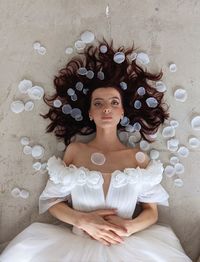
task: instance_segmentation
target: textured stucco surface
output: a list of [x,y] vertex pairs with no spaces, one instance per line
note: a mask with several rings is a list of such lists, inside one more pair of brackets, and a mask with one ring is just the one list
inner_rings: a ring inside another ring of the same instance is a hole
[[[46,149],[44,161],[53,154],[63,156],[56,149],[56,138],[51,134],[45,134],[45,129],[47,122],[40,117],[39,113],[44,113],[47,109],[42,101],[36,101],[34,111],[15,114],[10,111],[10,103],[14,100],[20,99],[27,102],[28,97],[19,93],[17,86],[20,80],[26,78],[32,80],[34,84],[42,85],[49,94],[53,92],[52,80],[57,71],[65,64],[68,58],[64,51],[67,46],[73,45],[83,31],[87,29],[93,31],[98,39],[102,39],[103,35],[107,40],[113,39],[115,46],[121,45],[130,46],[134,40],[135,46],[149,54],[151,62],[148,67],[152,72],[162,68],[164,75],[164,80],[168,88],[166,95],[166,99],[170,106],[171,117],[176,119],[181,123],[175,135],[180,139],[181,144],[188,145],[188,138],[191,134],[200,137],[200,131],[193,131],[190,126],[191,118],[196,114],[200,114],[200,108],[199,104],[200,90],[199,86],[200,78],[199,70],[200,66],[200,2],[196,0],[185,1],[181,0],[141,0],[125,1],[72,0],[0,0],[0,37],[1,41],[0,46],[0,91],[0,165],[0,242],[2,247],[18,233],[34,221],[52,221],[51,217],[46,214],[41,216],[38,215],[38,199],[47,179],[47,174],[35,173],[32,168],[33,160],[30,156],[25,156],[22,152],[22,147],[19,142],[20,137],[25,135],[31,138],[31,144],[42,144]],[[199,174],[200,164],[199,160],[200,150],[191,150],[188,158],[180,160],[185,166],[185,173],[181,175],[185,185],[181,188],[174,188],[172,179],[164,177],[162,183],[170,195],[170,207],[159,207],[160,213],[160,221],[171,225],[187,253],[195,262],[200,254],[200,178]],[[165,140],[160,139],[151,146],[157,148],[162,152],[161,159],[165,164],[169,163],[169,153],[166,149]],[[184,103],[177,102],[173,97],[173,92],[179,85],[188,91],[188,100]],[[30,191],[30,197],[26,199],[14,199],[9,192],[15,187],[25,188]],[[33,49],[32,45],[38,39],[47,49],[47,54],[43,56],[37,54]],[[177,73],[170,73],[167,66],[172,62],[176,62],[178,69]],[[110,18],[106,17],[105,11],[108,4],[110,8]]]

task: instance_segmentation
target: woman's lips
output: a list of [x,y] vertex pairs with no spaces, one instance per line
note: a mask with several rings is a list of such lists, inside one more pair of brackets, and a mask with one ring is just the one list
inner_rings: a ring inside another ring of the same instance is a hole
[[112,119],[112,117],[106,116],[108,117],[105,116],[101,118],[104,119]]

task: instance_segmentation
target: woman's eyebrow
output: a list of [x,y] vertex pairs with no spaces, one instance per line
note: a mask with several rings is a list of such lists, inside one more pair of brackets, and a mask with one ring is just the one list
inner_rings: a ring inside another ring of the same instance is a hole
[[[120,100],[120,98],[118,97],[113,97],[109,98],[109,100],[112,99],[116,99]],[[92,101],[101,100],[105,100],[102,98],[96,98]]]

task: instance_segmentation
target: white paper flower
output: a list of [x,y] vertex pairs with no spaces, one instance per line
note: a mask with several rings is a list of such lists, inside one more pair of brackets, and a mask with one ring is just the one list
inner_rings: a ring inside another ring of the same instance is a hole
[[126,185],[128,181],[127,180],[127,175],[124,173],[118,170],[116,170],[113,174],[113,188],[114,186],[116,188],[121,187]]

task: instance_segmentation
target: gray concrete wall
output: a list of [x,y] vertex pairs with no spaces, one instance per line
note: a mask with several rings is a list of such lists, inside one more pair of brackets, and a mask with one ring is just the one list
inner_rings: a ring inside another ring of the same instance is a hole
[[[24,155],[19,141],[20,137],[25,135],[31,138],[31,144],[42,144],[46,148],[44,160],[48,159],[52,154],[63,155],[56,150],[56,140],[54,136],[45,134],[46,121],[39,116],[40,112],[46,112],[47,108],[42,101],[36,101],[34,111],[15,114],[10,111],[10,105],[13,100],[20,99],[24,101],[28,100],[27,96],[20,94],[17,87],[20,80],[26,78],[32,80],[34,84],[43,86],[49,95],[53,90],[52,80],[57,71],[65,64],[69,56],[65,55],[65,48],[72,45],[79,37],[81,32],[87,29],[95,33],[96,37],[100,39],[104,36],[108,41],[113,38],[115,46],[121,45],[130,46],[134,40],[136,46],[148,53],[151,61],[148,67],[152,72],[162,68],[164,73],[164,80],[168,88],[166,98],[170,106],[171,117],[176,119],[180,122],[180,126],[177,130],[177,136],[184,145],[188,146],[188,138],[191,134],[200,137],[200,131],[191,130],[190,122],[193,114],[200,114],[200,108],[199,104],[200,90],[199,86],[200,78],[199,70],[200,66],[200,2],[196,0],[136,0],[128,1],[68,0],[0,0],[0,76],[1,82],[0,109],[0,177],[0,224],[0,242],[2,247],[18,233],[34,221],[49,221],[53,220],[47,215],[38,216],[38,199],[47,179],[47,174],[36,173],[32,168],[33,158]],[[185,172],[181,176],[184,182],[184,186],[180,188],[174,187],[172,179],[164,177],[162,184],[170,194],[170,208],[160,207],[160,221],[171,225],[179,238],[188,255],[195,261],[200,254],[200,188],[199,163],[200,151],[191,149],[188,158],[181,160],[185,167]],[[188,100],[184,103],[176,102],[172,94],[179,85],[188,91]],[[160,138],[152,147],[160,148],[162,160],[165,164],[169,163],[169,153],[166,148],[164,139]],[[12,197],[10,193],[14,187],[26,188],[30,193],[30,197],[26,199]],[[46,55],[42,56],[37,54],[33,49],[32,45],[38,39],[47,49]],[[177,73],[170,73],[168,67],[170,62],[175,62],[178,68]],[[108,4],[110,8],[110,17],[106,16],[105,11]]]

